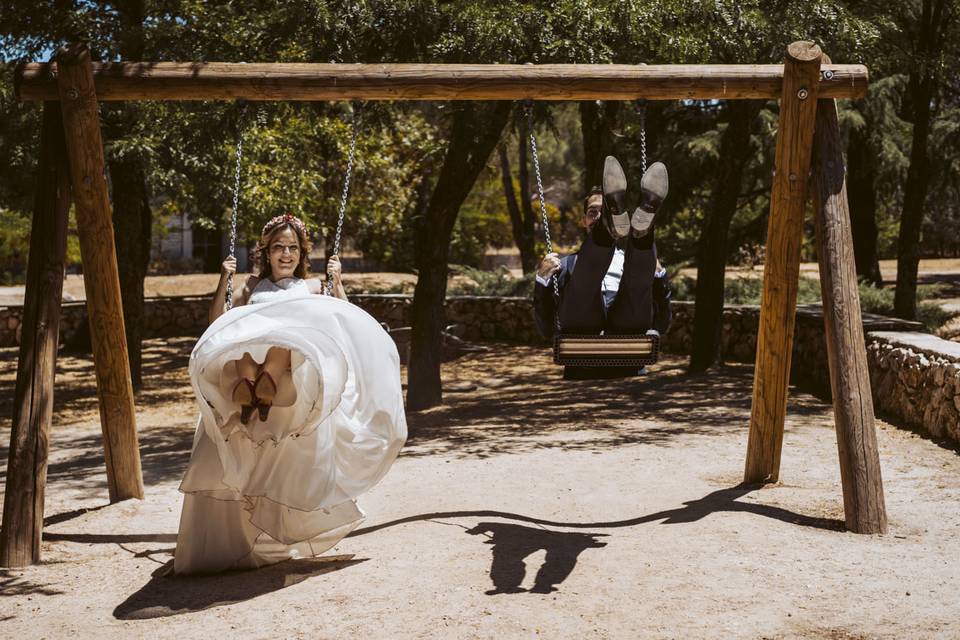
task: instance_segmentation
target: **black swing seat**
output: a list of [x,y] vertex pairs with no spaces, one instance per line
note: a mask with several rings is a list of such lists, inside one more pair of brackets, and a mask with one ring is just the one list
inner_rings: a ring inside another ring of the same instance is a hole
[[578,335],[556,333],[554,339],[554,363],[558,365],[595,367],[612,366],[635,366],[639,367],[654,364],[658,361],[660,337],[652,335]]

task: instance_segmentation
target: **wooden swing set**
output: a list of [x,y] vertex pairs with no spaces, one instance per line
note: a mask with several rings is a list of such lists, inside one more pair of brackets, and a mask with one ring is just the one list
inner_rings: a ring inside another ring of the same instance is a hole
[[788,45],[784,65],[285,64],[133,62],[93,63],[86,45],[64,46],[50,63],[23,63],[15,71],[16,98],[44,102],[39,160],[0,547],[0,567],[22,566],[39,561],[68,215],[71,203],[75,205],[111,502],[143,497],[143,484],[97,101],[136,100],[575,100],[780,99],[762,301],[744,482],[752,484],[778,481],[790,373],[804,213],[811,176],[828,354],[847,529],[860,533],[879,533],[887,526],[855,267],[835,98],[863,98],[869,81],[866,66],[832,64],[816,44],[800,41]]

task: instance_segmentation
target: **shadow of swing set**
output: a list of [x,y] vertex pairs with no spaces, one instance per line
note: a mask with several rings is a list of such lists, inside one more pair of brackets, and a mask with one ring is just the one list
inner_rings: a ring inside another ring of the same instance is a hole
[[804,215],[809,183],[813,198],[828,355],[841,473],[846,529],[859,533],[883,533],[887,525],[858,292],[835,98],[863,98],[868,86],[866,66],[833,64],[815,43],[798,40],[787,47],[784,65],[387,64],[92,62],[86,45],[64,46],[49,63],[21,63],[15,71],[16,98],[44,103],[39,160],[0,547],[0,567],[17,567],[39,562],[60,306],[64,269],[68,209],[75,204],[94,360],[110,502],[143,497],[143,485],[102,142],[97,101],[126,100],[524,100],[575,100],[780,99],[780,105],[750,425],[744,477],[745,484],[778,482],[786,410]]

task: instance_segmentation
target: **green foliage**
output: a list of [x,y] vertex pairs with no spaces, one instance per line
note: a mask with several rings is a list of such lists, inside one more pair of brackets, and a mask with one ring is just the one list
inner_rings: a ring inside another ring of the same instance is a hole
[[[956,314],[944,309],[932,300],[941,295],[942,285],[919,285],[918,290],[918,318],[931,332],[940,327]],[[759,305],[762,297],[762,277],[733,277],[725,279],[724,294],[725,304]],[[890,288],[877,288],[863,282],[859,288],[860,303],[862,312],[894,317],[894,290]],[[819,279],[801,276],[799,282],[797,304],[816,304],[821,302],[821,291]],[[674,300],[683,301],[691,301],[695,300],[696,286],[696,279],[683,275],[675,275],[670,277]]]
[[532,297],[535,280],[535,274],[531,273],[519,278],[513,276],[508,268],[502,267],[492,271],[482,270],[463,265],[450,265],[452,275],[464,276],[458,282],[448,288],[448,295],[508,296]]
[[[724,296],[725,304],[732,305],[759,305],[762,297],[763,282],[762,277],[743,276],[725,278],[724,289]],[[818,279],[801,276],[799,282],[797,304],[809,304],[819,302],[821,298],[820,291],[820,284]],[[673,299],[692,301],[696,299],[696,280],[688,276],[671,277],[671,284],[673,291]]]
[[[31,213],[16,211],[0,207],[0,285],[21,284],[25,282],[27,262],[29,255],[31,223]],[[68,270],[80,264],[80,254],[74,214],[72,208],[68,220],[68,230],[65,263]]]
[[[936,285],[919,285],[917,289],[918,304],[917,309],[917,320],[925,325],[928,330],[934,331],[942,326],[956,314],[943,308],[932,300],[940,296],[943,286]],[[863,312],[894,317],[894,288],[877,288],[862,282],[859,289],[861,308]]]
[[7,209],[0,208],[0,284],[7,285],[11,284],[22,283],[25,276],[27,259],[29,251],[30,219],[27,215]]
[[[876,183],[880,256],[894,255],[912,132],[907,74],[924,62],[909,42],[919,3],[817,1],[812,3],[716,0],[575,0],[480,3],[463,0],[291,0],[287,2],[148,2],[132,46],[121,4],[97,2],[73,3],[67,11],[56,0],[38,0],[32,3],[8,3],[0,9],[0,156],[0,207],[10,224],[0,250],[10,257],[25,240],[17,225],[31,208],[40,113],[35,105],[12,100],[12,60],[21,56],[37,59],[67,41],[88,41],[97,59],[112,60],[138,46],[146,60],[638,63],[780,63],[787,43],[797,39],[813,39],[838,62],[866,62],[871,66],[871,94],[857,104],[841,103],[842,128],[866,128],[879,165]],[[241,242],[253,243],[265,218],[289,211],[306,219],[318,242],[330,242],[335,224],[349,138],[347,105],[311,103],[263,104],[260,122],[234,104],[219,102],[144,103],[102,108],[107,158],[136,157],[145,161],[156,220],[186,213],[203,228],[225,229],[230,210],[235,135],[242,130],[246,142],[240,208]],[[446,151],[449,105],[397,103],[365,106],[357,153],[357,163],[344,230],[349,245],[388,268],[407,270],[413,266],[413,235]],[[700,239],[705,206],[710,199],[726,115],[723,101],[688,100],[648,105],[648,160],[664,160],[670,168],[671,190],[658,223],[658,247],[667,264],[690,265]],[[923,249],[929,254],[957,251],[960,244],[960,109],[955,37],[934,63],[946,87],[936,97],[937,115],[930,130],[931,164]],[[538,102],[535,127],[553,236],[561,244],[578,244],[584,153],[578,104]],[[731,262],[764,243],[778,106],[771,100],[760,113],[730,235]],[[462,208],[452,235],[451,261],[479,267],[484,250],[513,243],[498,168],[492,159]],[[615,148],[633,185],[640,176],[638,111],[625,102],[612,132]],[[515,121],[504,137],[517,175],[517,144],[526,144]],[[732,285],[730,296],[746,300],[753,296],[747,283]],[[813,256],[812,229],[806,228],[805,257]]]

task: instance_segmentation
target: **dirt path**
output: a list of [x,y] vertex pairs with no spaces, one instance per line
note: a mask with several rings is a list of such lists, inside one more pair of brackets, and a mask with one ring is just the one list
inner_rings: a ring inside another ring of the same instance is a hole
[[[587,638],[957,638],[960,634],[960,560],[960,457],[957,452],[881,423],[879,438],[890,523],[888,535],[862,536],[842,532],[842,503],[830,407],[808,395],[793,392],[784,446],[782,484],[759,490],[740,489],[753,368],[738,365],[706,376],[686,377],[677,360],[667,360],[647,379],[589,384],[562,382],[542,351],[508,346],[445,365],[445,377],[476,389],[447,396],[449,405],[410,418],[411,441],[387,478],[361,502],[370,515],[365,525],[323,558],[283,563],[263,570],[187,580],[151,576],[172,559],[179,512],[178,480],[186,465],[195,420],[185,367],[191,343],[150,341],[145,356],[146,388],[140,397],[138,417],[148,498],[105,507],[107,499],[89,360],[61,357],[47,499],[44,565],[0,573],[0,637],[301,638]],[[1,351],[0,411],[10,416],[15,353]],[[0,442],[9,442],[9,422],[4,422]]]

